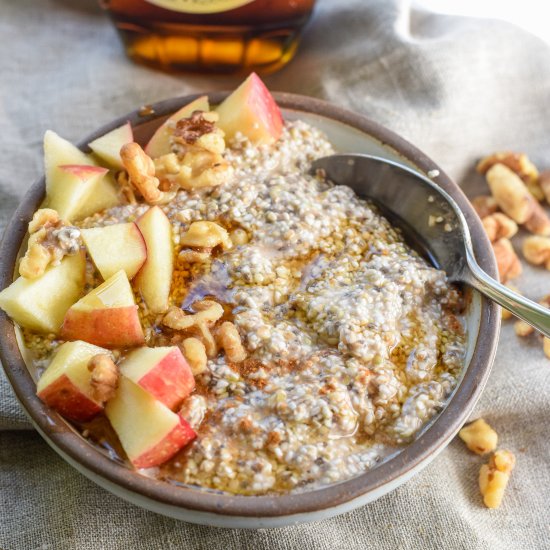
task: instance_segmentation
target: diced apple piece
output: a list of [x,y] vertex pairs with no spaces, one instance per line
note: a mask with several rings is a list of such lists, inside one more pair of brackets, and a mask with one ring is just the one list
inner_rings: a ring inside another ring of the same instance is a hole
[[48,195],[57,194],[57,189],[59,186],[58,179],[64,176],[59,167],[65,165],[85,165],[96,166],[95,161],[88,155],[81,151],[74,145],[51,130],[47,130],[44,136],[44,157],[45,171],[46,189]]
[[47,194],[47,206],[57,211],[63,220],[70,221],[83,217],[81,211],[85,205],[89,197],[94,193],[97,183],[104,178],[108,170],[102,167],[85,165],[64,165],[58,167],[59,171],[56,177],[55,191]]
[[92,373],[88,368],[89,362],[95,355],[109,353],[107,350],[81,341],[63,343],[58,349],[50,364],[39,379],[37,386],[37,393],[38,397],[65,417],[77,421],[85,421],[90,419],[103,409],[103,404],[95,399],[94,392],[91,382]]
[[124,271],[121,270],[74,304],[66,313],[61,330],[61,337],[66,340],[82,340],[100,346],[108,348],[123,348],[143,345],[144,337],[133,295],[129,282]]
[[117,434],[123,448],[132,464],[137,468],[147,468],[160,465],[165,462],[196,437],[196,433],[185,420],[136,384],[124,376],[121,376],[115,397],[108,402],[105,412],[113,428]]
[[231,139],[238,131],[250,139],[252,143],[260,145],[272,143],[280,137],[283,126],[283,119],[279,108],[265,85],[256,74],[252,73],[240,86],[215,109],[219,116],[219,120],[217,124],[226,134],[226,139]]
[[195,381],[191,369],[177,346],[172,347],[140,348],[126,356],[120,366],[121,373],[144,389],[172,410],[180,404],[191,392],[195,386]]
[[34,279],[28,279],[20,277],[0,293],[0,307],[15,321],[23,327],[45,333],[57,333],[62,323],[67,310],[78,300],[84,288],[85,280],[85,255],[83,250],[75,255],[64,257],[58,265],[50,266],[41,277]]
[[136,222],[145,240],[147,251],[147,259],[135,278],[135,283],[149,309],[153,312],[158,313],[167,310],[173,271],[174,253],[172,239],[172,228],[168,219],[160,207],[154,205],[142,216]]
[[156,158],[162,156],[171,152],[170,143],[170,138],[173,132],[173,129],[176,123],[183,118],[190,117],[194,111],[209,111],[209,105],[207,96],[201,96],[180,109],[166,120],[156,131],[145,147],[145,152],[152,158]]
[[120,155],[120,150],[124,144],[134,142],[132,128],[130,122],[127,123],[111,131],[88,144],[93,152],[112,167],[121,170],[124,168]]
[[82,219],[108,208],[116,206],[120,204],[120,188],[116,183],[112,174],[108,172],[105,177],[96,181],[92,194],[88,198],[82,206],[78,213],[78,218]]
[[80,230],[83,240],[93,261],[105,281],[121,269],[125,271],[128,279],[132,279],[145,262],[147,255],[146,245],[140,230],[134,222]]

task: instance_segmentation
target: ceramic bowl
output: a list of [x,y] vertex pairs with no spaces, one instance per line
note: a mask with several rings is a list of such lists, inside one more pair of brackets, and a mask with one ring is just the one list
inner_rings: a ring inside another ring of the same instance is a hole
[[[497,344],[500,319],[498,307],[474,291],[470,291],[466,316],[468,336],[467,355],[462,377],[444,409],[426,426],[415,440],[400,452],[371,470],[352,479],[309,492],[272,496],[234,496],[201,489],[180,487],[145,477],[125,466],[110,459],[105,453],[88,442],[65,420],[41,402],[35,395],[35,375],[26,365],[19,347],[16,329],[4,313],[0,312],[0,342],[1,356],[7,376],[19,401],[35,427],[49,445],[77,470],[107,490],[135,504],[164,515],[186,521],[216,526],[256,528],[274,527],[327,518],[369,503],[399,486],[421,470],[443,450],[469,416],[488,377]],[[478,218],[463,193],[433,161],[401,137],[367,118],[312,98],[282,93],[277,93],[275,98],[287,119],[301,118],[323,130],[339,151],[367,153],[402,162],[425,174],[439,174],[433,179],[453,197],[462,209],[470,225],[476,256],[482,268],[493,277],[498,276],[492,251]],[[8,226],[1,247],[0,288],[5,288],[13,280],[17,255],[25,238],[28,222],[44,197],[44,179],[30,188]],[[81,142],[81,148],[86,151],[86,143],[129,120],[133,125],[137,142],[145,143],[167,116],[198,95],[167,100],[153,106],[154,114],[142,116],[137,111],[112,122]],[[222,93],[210,94],[211,104],[217,104],[226,96]]]

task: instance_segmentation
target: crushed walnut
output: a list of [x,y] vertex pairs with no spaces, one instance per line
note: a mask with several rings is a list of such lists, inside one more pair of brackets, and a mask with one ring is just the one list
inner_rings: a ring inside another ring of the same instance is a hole
[[180,238],[180,244],[184,246],[203,248],[207,248],[211,249],[219,245],[225,250],[231,249],[233,244],[226,230],[221,226],[215,222],[203,221],[198,221],[191,224],[186,232],[183,233]]
[[205,347],[202,341],[194,337],[188,337],[190,338],[185,338],[181,344],[181,350],[191,369],[193,375],[198,375],[207,370],[207,357]]
[[546,269],[550,270],[550,237],[538,236],[529,236],[524,240],[522,249],[525,259],[530,263],[534,265],[543,265]]
[[191,331],[196,330],[205,348],[208,357],[215,357],[218,352],[218,346],[210,330],[214,325],[223,315],[224,311],[222,306],[218,303],[212,300],[203,300],[194,303],[193,308],[197,313],[187,314],[181,309],[174,306],[169,309],[163,319],[163,324],[168,327],[180,331]]
[[109,354],[98,354],[91,358],[88,364],[88,369],[91,373],[91,385],[93,389],[93,398],[100,403],[104,403],[114,397],[118,385],[119,373],[119,369]]
[[152,159],[146,154],[138,143],[132,142],[124,145],[121,149],[120,154],[123,165],[128,174],[128,184],[138,191],[145,201],[149,204],[164,204],[174,198],[175,194],[175,190],[167,191],[163,191],[159,188],[161,183],[155,174],[155,165]]
[[245,360],[247,356],[247,353],[242,344],[240,335],[237,329],[233,323],[227,321],[223,323],[218,330],[217,337],[220,347],[224,349],[227,359],[232,363],[239,363]]
[[485,505],[489,508],[498,508],[501,504],[505,489],[515,462],[515,454],[505,450],[495,450],[498,442],[498,434],[481,418],[461,429],[458,435],[465,443],[469,450],[477,454],[481,455],[494,451],[487,464],[482,465],[479,474],[479,486]]
[[217,113],[208,113],[201,111],[194,111],[190,117],[184,118],[177,122],[173,134],[175,141],[184,145],[195,144],[197,140],[206,134],[213,133],[217,130],[214,123],[217,121]]
[[477,454],[482,455],[492,451],[496,448],[498,441],[498,437],[496,432],[484,419],[481,418],[469,424],[460,430],[459,436],[464,442],[469,450]]
[[501,282],[505,282],[511,279],[518,277],[522,271],[521,263],[509,239],[502,238],[492,244],[493,249],[497,263],[498,270]]
[[482,219],[498,211],[498,206],[495,200],[492,196],[488,195],[482,195],[474,198],[471,202],[478,216]]
[[529,219],[533,211],[534,199],[519,176],[503,164],[495,164],[486,173],[487,182],[494,198],[501,210],[518,224],[523,224]]
[[223,131],[215,125],[218,119],[217,113],[196,111],[189,117],[178,120],[171,138],[172,152],[155,159],[156,173],[161,182],[169,186],[176,186],[188,190],[219,186],[230,182],[233,178],[234,170],[230,163],[224,158],[225,144]]
[[20,275],[28,279],[39,278],[50,264],[57,265],[64,256],[76,254],[80,248],[80,231],[75,227],[66,225],[59,217],[58,213],[53,209],[45,208],[36,211],[28,227],[29,233],[28,247],[24,257],[20,260],[19,269]]
[[517,233],[518,227],[515,221],[504,214],[499,212],[496,212],[483,218],[482,223],[485,231],[491,242],[497,241],[502,238],[511,238]]
[[489,508],[497,508],[501,505],[505,490],[509,480],[511,472],[515,465],[515,457],[512,452],[505,450],[497,450],[491,457],[488,463],[481,466],[479,474],[479,486],[485,506]]

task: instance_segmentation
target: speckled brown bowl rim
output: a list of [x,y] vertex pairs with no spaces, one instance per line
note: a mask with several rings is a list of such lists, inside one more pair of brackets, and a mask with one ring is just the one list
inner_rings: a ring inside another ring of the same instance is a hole
[[[0,311],[0,355],[5,371],[18,399],[32,420],[57,448],[89,471],[129,491],[166,505],[227,516],[264,517],[284,516],[319,511],[340,505],[376,490],[409,472],[441,448],[466,420],[477,400],[488,377],[496,349],[500,324],[499,308],[483,297],[479,331],[469,367],[451,400],[433,424],[412,443],[393,458],[355,478],[324,488],[304,493],[266,496],[235,496],[178,486],[145,477],[112,460],[89,444],[62,418],[37,398],[35,384],[21,356],[13,324],[4,313]],[[282,108],[311,113],[337,121],[369,135],[412,162],[424,173],[437,168],[439,175],[433,179],[455,199],[464,213],[469,224],[476,256],[480,265],[490,276],[497,277],[497,271],[493,253],[480,221],[460,188],[430,159],[415,147],[388,129],[365,117],[313,98],[285,93],[274,93],[275,99]],[[8,286],[13,279],[15,261],[27,228],[27,224],[44,197],[44,181],[43,177],[31,187],[8,224],[0,249],[0,289]],[[135,111],[108,124],[81,142],[79,147],[88,152],[87,143],[129,120],[134,127],[149,123],[151,129],[167,116],[201,94],[171,99],[153,105],[154,114],[143,116]],[[218,103],[226,96],[225,92],[208,94],[212,104]]]

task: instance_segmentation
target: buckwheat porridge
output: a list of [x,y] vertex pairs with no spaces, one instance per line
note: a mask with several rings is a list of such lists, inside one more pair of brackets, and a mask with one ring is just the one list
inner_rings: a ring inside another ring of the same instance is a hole
[[[447,282],[445,274],[429,265],[405,244],[401,235],[376,210],[345,186],[336,186],[308,172],[312,160],[333,153],[332,145],[320,131],[302,121],[285,122],[277,140],[259,145],[242,132],[226,132],[226,148],[217,151],[219,162],[207,166],[218,179],[189,186],[181,175],[187,153],[200,154],[198,141],[217,132],[217,119],[195,111],[185,124],[169,124],[171,151],[153,163],[162,200],[146,200],[150,189],[139,182],[128,163],[129,153],[122,155],[124,168],[117,177],[125,192],[124,202],[69,224],[78,248],[85,245],[94,260],[86,259],[85,295],[104,280],[86,229],[136,222],[157,204],[169,220],[175,257],[167,306],[157,309],[140,286],[139,272],[133,282],[145,347],[180,349],[193,371],[194,389],[173,408],[195,434],[189,443],[170,447],[168,460],[135,460],[113,403],[129,376],[128,344],[101,343],[79,336],[71,338],[67,313],[60,333],[46,334],[25,327],[25,340],[42,370],[50,364],[53,353],[66,341],[80,339],[108,350],[103,355],[117,381],[109,385],[89,363],[96,399],[105,409],[78,424],[85,436],[111,450],[113,457],[127,457],[144,474],[172,482],[247,495],[308,490],[357,476],[405,446],[444,405],[460,374],[465,354],[465,337],[460,320],[460,293]],[[103,383],[110,391],[98,396]]]

